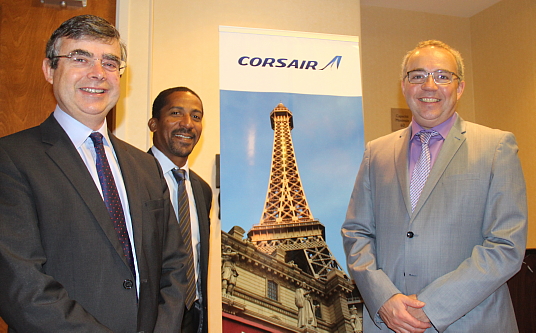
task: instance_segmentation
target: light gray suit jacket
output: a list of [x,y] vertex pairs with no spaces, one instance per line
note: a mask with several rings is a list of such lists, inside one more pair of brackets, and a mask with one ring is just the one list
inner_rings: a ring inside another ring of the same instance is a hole
[[[517,153],[518,148],[513,134],[463,121],[459,116],[444,142],[413,214],[409,197],[408,153],[411,127],[401,130],[368,143],[351,198],[342,233],[349,270],[365,302],[364,318],[364,332],[389,331],[377,314],[381,306],[395,293],[417,294],[419,299],[426,303],[424,310],[434,326],[426,332],[493,332],[510,333],[518,331],[506,281],[520,269],[525,250],[527,226],[527,208],[525,183]],[[414,237],[407,237],[410,231]]]

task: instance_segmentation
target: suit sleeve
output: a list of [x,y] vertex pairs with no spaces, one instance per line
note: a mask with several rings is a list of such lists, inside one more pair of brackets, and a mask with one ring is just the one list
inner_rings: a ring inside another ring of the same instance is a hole
[[0,314],[11,328],[21,332],[111,332],[86,311],[80,304],[70,298],[63,286],[52,277],[44,273],[43,266],[48,260],[42,244],[39,226],[39,218],[33,197],[36,195],[21,171],[17,167],[7,152],[0,145],[0,285]]
[[[451,324],[477,306],[493,293],[519,270],[523,259],[526,243],[527,221],[527,206],[525,184],[520,162],[517,155],[518,149],[514,136],[510,133],[505,133],[498,142],[493,158],[489,180],[489,186],[483,214],[482,233],[483,243],[474,247],[470,257],[461,263],[455,270],[440,277],[428,285],[418,294],[418,298],[426,303],[424,310],[438,331],[442,332]],[[478,223],[481,221],[463,221],[463,223]]]
[[370,177],[371,148],[369,143],[366,147],[363,159],[357,176],[347,212],[346,219],[342,227],[343,246],[347,257],[347,263],[350,274],[354,280],[367,306],[368,311],[377,326],[382,321],[378,314],[379,309],[390,297],[400,292],[383,270],[378,268],[376,256],[375,221],[373,213],[373,201]]

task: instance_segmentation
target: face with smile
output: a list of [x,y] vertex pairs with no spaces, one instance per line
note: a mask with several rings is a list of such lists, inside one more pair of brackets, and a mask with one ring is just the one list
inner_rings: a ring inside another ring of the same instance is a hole
[[[102,126],[105,118],[110,109],[117,103],[120,92],[120,77],[119,72],[111,72],[104,69],[100,60],[95,60],[92,67],[80,68],[73,65],[69,58],[59,58],[56,70],[50,67],[50,59],[43,59],[43,70],[46,80],[52,84],[55,97],[60,108],[68,114],[85,125],[95,130]],[[75,51],[80,51],[99,59],[114,58],[121,59],[120,43],[116,40],[110,43],[101,40],[89,39],[76,39],[61,38],[59,45],[59,55],[66,55]]]
[[[412,84],[408,82],[407,77],[403,79],[401,84],[403,93],[407,103],[412,112],[414,121],[425,128],[431,128],[442,123],[452,116],[456,109],[456,105],[464,90],[465,82],[455,79],[449,84],[436,84],[433,79],[432,75],[429,75],[423,84]],[[429,73],[439,70],[444,70],[457,73],[456,61],[453,55],[445,49],[438,47],[429,46],[418,50],[409,57],[405,71],[419,70],[423,70]]]
[[186,163],[188,157],[199,140],[202,132],[203,107],[200,99],[193,94],[187,91],[176,91],[167,96],[165,105],[160,111],[160,118],[150,118],[148,125],[153,135],[153,144],[180,168]]

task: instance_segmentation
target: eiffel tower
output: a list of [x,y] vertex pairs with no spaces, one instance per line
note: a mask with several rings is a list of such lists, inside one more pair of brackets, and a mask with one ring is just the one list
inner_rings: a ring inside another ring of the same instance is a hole
[[285,262],[292,262],[304,271],[326,282],[328,273],[334,270],[343,271],[330,251],[325,241],[325,227],[318,220],[314,218],[308,205],[299,175],[291,134],[293,127],[293,117],[291,111],[280,102],[270,113],[271,126],[274,131],[273,151],[270,177],[264,210],[259,224],[253,226],[247,234],[252,243],[262,252],[272,254],[276,251],[283,251],[285,256]]

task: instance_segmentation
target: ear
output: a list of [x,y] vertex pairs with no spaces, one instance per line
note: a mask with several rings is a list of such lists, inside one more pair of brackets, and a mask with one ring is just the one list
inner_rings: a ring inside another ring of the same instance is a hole
[[148,122],[148,126],[151,132],[156,132],[157,128],[157,121],[159,121],[155,118],[150,118]]
[[49,58],[45,58],[44,60],[43,58],[42,68],[45,78],[49,83],[53,84],[53,75],[55,70],[51,68],[51,61]]
[[462,81],[458,83],[457,92],[457,99],[459,100],[461,97],[463,93],[465,86],[465,81]]

